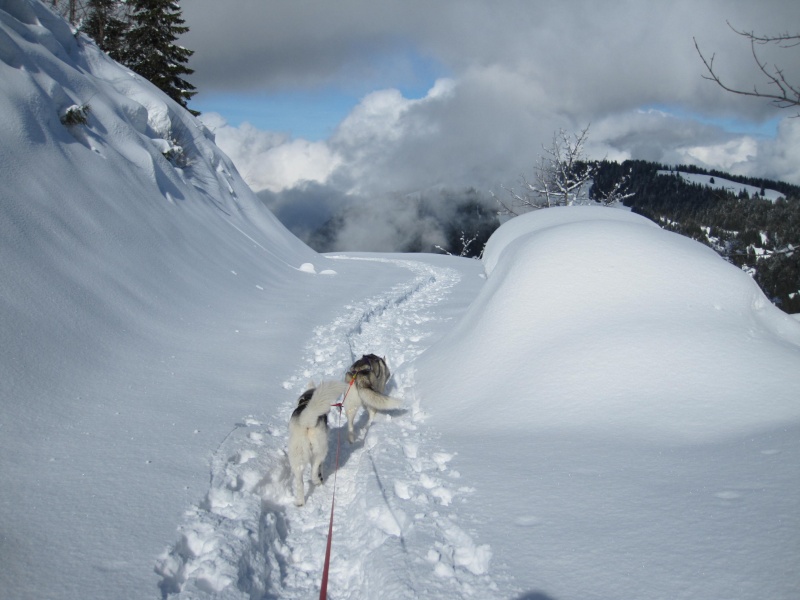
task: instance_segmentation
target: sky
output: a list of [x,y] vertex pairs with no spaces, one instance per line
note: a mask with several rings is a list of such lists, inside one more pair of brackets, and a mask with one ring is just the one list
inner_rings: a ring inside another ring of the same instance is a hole
[[[317,597],[335,489],[335,504],[329,596],[345,600],[380,597],[515,600],[584,600],[595,598],[794,600],[798,589],[800,417],[800,321],[771,304],[750,277],[696,241],[666,231],[627,210],[581,206],[546,209],[513,219],[494,232],[481,261],[440,254],[316,253],[289,232],[263,204],[201,123],[152,85],[111,60],[37,0],[12,0],[0,9],[0,282],[0,586],[4,598],[223,600]],[[348,366],[364,352],[385,355],[393,375],[387,389],[405,408],[368,420],[360,413],[355,444],[343,442],[338,466],[332,453],[341,424],[331,411],[326,484],[306,487],[306,506],[296,508],[286,453],[288,419],[309,381],[341,380]],[[62,125],[61,117],[75,106],[89,106],[83,124]]]
[[[800,5],[792,0],[759,2],[711,0],[666,2],[634,1],[597,2],[569,0],[557,3],[525,1],[447,0],[438,2],[392,1],[220,2],[199,0],[181,6],[189,31],[180,42],[195,52],[189,65],[196,70],[190,79],[200,91],[193,101],[253,189],[280,192],[314,181],[336,194],[377,198],[435,188],[473,186],[486,192],[514,182],[529,171],[556,130],[576,132],[590,125],[588,157],[614,159],[637,158],[674,164],[691,163],[800,184],[800,123],[766,101],[732,95],[703,78],[704,69],[693,40],[708,57],[716,53],[715,65],[728,83],[746,89],[760,82],[747,42],[728,27],[768,34],[786,33],[787,24],[800,23]],[[761,47],[761,56],[783,68],[791,81],[800,79],[796,48],[773,51]]]

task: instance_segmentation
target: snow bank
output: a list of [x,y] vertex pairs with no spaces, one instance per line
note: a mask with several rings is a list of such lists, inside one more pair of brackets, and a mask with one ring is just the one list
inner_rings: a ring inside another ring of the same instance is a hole
[[484,256],[488,282],[454,331],[421,358],[419,381],[427,398],[437,397],[438,386],[452,388],[457,404],[431,403],[434,415],[456,419],[459,427],[534,430],[558,428],[579,428],[601,434],[659,435],[672,440],[704,440],[800,419],[800,326],[770,303],[749,276],[719,258],[713,251],[685,237],[660,230],[644,217],[613,209],[590,207],[568,207],[530,212],[503,225],[490,239]]
[[292,236],[250,191],[229,160],[213,143],[213,135],[197,120],[146,81],[113,62],[83,35],[77,35],[43,3],[35,0],[0,0],[0,345],[0,588],[4,597],[92,598],[97,597],[140,598],[157,589],[153,560],[170,539],[193,486],[205,482],[205,457],[247,409],[262,382],[242,375],[289,351],[259,341],[258,331],[280,331],[280,320],[268,315],[268,306],[277,302],[267,290],[310,279],[296,268],[312,260],[322,268],[327,262]]

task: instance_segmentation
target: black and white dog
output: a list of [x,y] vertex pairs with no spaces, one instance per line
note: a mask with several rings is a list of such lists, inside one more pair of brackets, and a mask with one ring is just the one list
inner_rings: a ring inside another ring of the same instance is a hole
[[373,354],[368,354],[353,363],[346,373],[346,380],[348,384],[352,383],[347,392],[343,403],[348,423],[348,439],[351,444],[355,441],[354,426],[354,420],[359,407],[364,406],[369,413],[368,428],[377,412],[398,409],[402,404],[400,400],[385,395],[384,391],[391,374],[384,359]]
[[300,395],[297,407],[293,412],[289,422],[288,455],[290,467],[294,477],[295,505],[302,506],[305,502],[303,476],[306,464],[311,464],[311,481],[316,485],[321,485],[323,481],[322,467],[328,451],[328,434],[327,415],[331,407],[342,393],[346,391],[347,385],[341,381],[322,382],[317,388],[311,382],[308,389]]

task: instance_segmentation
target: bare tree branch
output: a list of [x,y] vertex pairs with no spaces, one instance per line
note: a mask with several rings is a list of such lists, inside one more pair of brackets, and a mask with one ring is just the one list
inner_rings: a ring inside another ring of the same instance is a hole
[[753,32],[740,31],[728,23],[729,27],[737,34],[749,40],[753,59],[762,75],[766,78],[767,86],[772,86],[768,92],[754,84],[752,91],[733,87],[722,80],[714,65],[716,54],[712,54],[709,58],[702,52],[696,39],[693,38],[695,47],[706,69],[706,73],[703,78],[713,81],[724,90],[735,94],[766,99],[780,108],[800,107],[800,85],[789,82],[786,78],[783,69],[776,65],[769,66],[758,54],[757,45],[774,44],[783,49],[791,48],[800,46],[800,34],[758,35]]
[[753,32],[740,31],[726,21],[728,25],[734,32],[755,42],[762,44],[776,43],[783,48],[788,48],[800,45],[800,34],[793,34],[785,33],[771,36],[765,35],[757,35]]

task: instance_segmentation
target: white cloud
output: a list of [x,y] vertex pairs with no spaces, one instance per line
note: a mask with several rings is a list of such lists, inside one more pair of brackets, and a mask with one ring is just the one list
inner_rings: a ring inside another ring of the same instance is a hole
[[[527,175],[557,127],[574,132],[587,125],[552,116],[554,109],[544,90],[512,71],[495,66],[472,70],[459,80],[439,79],[424,98],[410,100],[393,88],[367,94],[340,124],[328,141],[311,142],[257,129],[246,123],[238,127],[229,126],[219,115],[207,114],[201,118],[216,133],[219,146],[230,156],[247,182],[257,191],[281,192],[310,182],[329,186],[337,195],[368,196],[372,201],[435,188],[460,188],[472,186],[484,192],[514,183],[522,173]],[[634,109],[608,115],[590,124],[588,158],[619,160],[637,158],[668,164],[689,163],[738,173],[796,182],[800,177],[800,119],[786,118],[780,125],[778,138],[771,140],[724,132],[719,126],[657,110]]]
[[290,141],[267,152],[263,158],[263,162],[249,171],[248,176],[254,183],[253,187],[257,189],[268,189],[272,191],[278,191],[295,186],[299,183],[308,182],[325,183],[331,174],[340,165],[340,159],[332,153],[326,144],[321,142],[309,142],[305,140],[299,139]]
[[[417,0],[349,0],[333,6],[317,0],[301,3],[241,3],[234,12],[214,0],[198,0],[183,7],[190,30],[185,44],[196,51],[192,64],[199,89],[259,89],[269,91],[343,89],[363,98],[325,142],[309,142],[244,126],[218,128],[218,140],[254,189],[281,191],[309,181],[330,186],[343,193],[377,196],[438,187],[475,187],[485,190],[512,183],[530,170],[555,130],[577,131],[591,123],[589,156],[616,160],[636,158],[668,163],[696,162],[723,169],[751,170],[793,180],[798,177],[791,130],[782,132],[774,142],[727,133],[715,125],[655,111],[639,111],[642,106],[676,106],[685,114],[756,121],[777,114],[770,103],[730,94],[703,78],[702,63],[694,48],[693,36],[707,53],[715,53],[721,74],[735,86],[748,88],[758,81],[748,43],[729,29],[726,20],[743,29],[773,34],[800,17],[800,4],[793,0],[766,0],[760,4],[722,0],[677,0],[667,3],[598,3],[585,0],[566,0],[545,8],[523,0],[494,3],[483,0],[444,0],[430,4]],[[439,80],[423,98],[411,99],[396,89],[419,75],[417,60],[440,67],[449,77]],[[800,76],[792,61],[794,49],[784,49],[774,56],[792,78]]]
[[244,123],[238,127],[229,126],[220,115],[213,113],[201,114],[201,120],[215,133],[217,145],[230,157],[245,180],[254,191],[266,190],[277,192],[294,187],[304,182],[325,183],[330,175],[340,164],[340,158],[333,153],[325,142],[311,142],[301,139],[292,139],[284,134],[259,130],[248,123]]
[[735,165],[748,162],[757,157],[758,151],[758,145],[754,137],[744,136],[724,143],[712,145],[691,147],[684,150],[687,156],[697,160],[706,165],[728,171]]
[[779,125],[777,137],[773,140],[766,140],[760,144],[757,156],[751,161],[735,166],[749,175],[782,180],[793,184],[800,185],[800,118],[785,118]]
[[[382,90],[368,95],[362,101],[340,125],[329,141],[331,147],[343,161],[334,178],[335,184],[351,193],[369,194],[399,192],[403,193],[436,185],[437,175],[432,176],[425,166],[440,165],[445,157],[437,156],[435,145],[443,136],[443,122],[437,115],[456,95],[456,85],[452,80],[443,79],[436,82],[425,97],[418,99],[406,99],[396,90]],[[421,165],[419,161],[427,161],[427,165]]]

